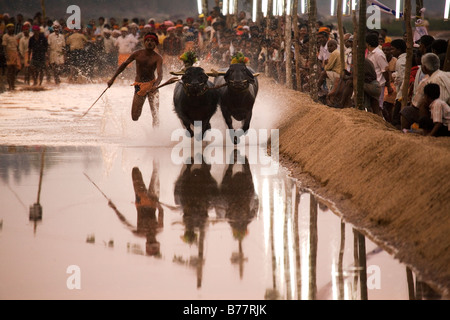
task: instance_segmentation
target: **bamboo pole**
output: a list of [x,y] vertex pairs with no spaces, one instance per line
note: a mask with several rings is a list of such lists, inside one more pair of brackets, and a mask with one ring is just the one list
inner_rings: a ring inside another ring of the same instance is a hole
[[337,13],[338,26],[339,38],[339,42],[340,58],[341,68],[340,75],[343,76],[345,68],[345,56],[344,37],[342,20],[343,12],[343,4],[341,0],[338,0]]
[[402,109],[407,105],[408,101],[409,81],[411,72],[413,55],[413,38],[411,22],[411,15],[412,9],[411,4],[411,0],[404,0],[404,21],[406,26],[407,40],[407,44],[405,72],[403,84],[402,89],[402,103],[401,107]]
[[302,85],[301,81],[300,66],[300,56],[299,58],[300,50],[300,46],[298,41],[299,37],[298,18],[298,1],[294,0],[296,1],[293,1],[293,12],[292,10],[293,17],[293,21],[292,21],[294,32],[294,53],[295,65],[296,85],[296,89],[301,92]]
[[363,92],[364,84],[365,72],[364,68],[366,43],[365,41],[366,31],[366,15],[367,5],[366,1],[359,1],[359,26],[358,31],[359,33],[358,38],[357,61],[358,68],[357,73],[357,93],[356,104],[358,109],[364,110],[364,90]]
[[293,56],[291,48],[292,48],[292,23],[293,1],[291,1],[290,8],[291,14],[288,14],[287,6],[288,4],[286,0],[285,5],[285,41],[286,63],[285,65],[286,69],[286,87],[289,89],[293,89],[292,65],[292,58]]
[[[270,32],[271,25],[273,16],[273,0],[268,0],[268,4],[266,20],[266,40],[268,40],[269,40]],[[269,69],[269,64],[266,62],[269,60],[269,56],[267,55],[266,60],[265,68],[265,72],[266,76],[269,76],[270,72]],[[265,45],[266,45],[267,54],[269,50],[268,43],[268,41],[267,41]]]
[[353,42],[352,51],[352,61],[353,69],[352,71],[353,75],[353,79],[354,97],[357,97],[357,66],[358,68],[357,62],[357,58],[358,38],[358,21],[357,17],[356,10],[352,10],[353,33],[353,38],[354,38]]
[[202,0],[202,12],[205,16],[205,20],[206,22],[206,18],[209,14],[208,4],[208,0]]
[[309,0],[308,4],[309,12],[308,11],[309,19],[308,23],[309,25],[310,38],[309,41],[309,58],[310,82],[310,95],[313,100],[317,102],[318,100],[318,89],[317,85],[318,79],[318,69],[317,44],[317,33],[315,24],[317,19],[317,11],[316,0]]
[[41,6],[43,13],[42,12],[43,16],[43,20],[45,24],[46,22],[46,13],[45,4],[45,0],[41,0]]

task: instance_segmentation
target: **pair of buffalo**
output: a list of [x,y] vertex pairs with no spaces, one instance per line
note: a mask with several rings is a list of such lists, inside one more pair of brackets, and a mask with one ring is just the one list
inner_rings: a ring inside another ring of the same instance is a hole
[[[249,130],[253,107],[258,91],[258,85],[257,74],[243,63],[231,64],[227,70],[208,74],[201,67],[189,67],[181,74],[182,78],[176,85],[173,98],[175,111],[183,126],[193,138],[194,133],[191,127],[196,122],[202,122],[202,135],[211,128],[210,120],[217,110],[219,104],[228,129],[233,130],[232,118],[243,123],[242,129],[245,134]],[[209,76],[215,77],[214,83],[209,80]]]

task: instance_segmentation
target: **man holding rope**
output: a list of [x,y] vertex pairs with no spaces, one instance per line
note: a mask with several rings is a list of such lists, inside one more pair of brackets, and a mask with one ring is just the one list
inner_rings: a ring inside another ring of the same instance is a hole
[[[140,50],[133,52],[129,58],[121,64],[112,78],[108,82],[108,88],[112,86],[115,80],[120,73],[124,71],[129,64],[136,60],[136,74],[134,86],[135,86],[135,91],[131,113],[133,121],[137,121],[142,113],[142,109],[146,99],[148,98],[153,119],[153,127],[159,127],[159,92],[157,88],[161,82],[163,73],[162,68],[162,58],[155,50],[155,49],[159,42],[158,37],[155,33],[148,33],[144,38],[144,43],[145,49]],[[155,70],[157,72],[157,76],[155,80]]]

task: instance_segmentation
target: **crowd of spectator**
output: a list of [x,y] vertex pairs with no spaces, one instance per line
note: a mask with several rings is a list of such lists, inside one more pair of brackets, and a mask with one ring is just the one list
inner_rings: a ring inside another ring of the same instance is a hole
[[[284,39],[284,20],[274,17],[268,26],[265,18],[258,25],[243,12],[231,21],[229,16],[223,16],[219,8],[215,7],[208,16],[202,15],[182,19],[158,21],[152,18],[146,20],[137,18],[117,20],[113,18],[92,20],[80,29],[68,28],[64,19],[46,19],[38,12],[33,18],[25,19],[22,14],[12,17],[8,14],[0,15],[0,73],[6,76],[9,90],[14,90],[18,75],[22,75],[25,84],[42,85],[44,77],[59,84],[64,76],[71,82],[109,78],[121,63],[127,59],[133,51],[143,48],[143,37],[150,32],[157,33],[159,42],[158,51],[163,57],[165,71],[181,69],[183,64],[178,58],[183,52],[194,51],[201,61],[207,61],[220,67],[227,67],[235,53],[242,52],[249,60],[249,66],[257,72],[261,72],[281,83],[286,82],[286,47]],[[419,114],[426,114],[420,100],[424,95],[424,86],[429,83],[437,83],[440,87],[440,99],[449,106],[450,100],[450,89],[449,72],[443,71],[448,43],[448,39],[436,39],[427,34],[415,35],[414,55],[407,99],[408,108],[402,109],[402,91],[406,62],[406,38],[392,39],[386,29],[376,30],[367,30],[364,92],[365,96],[364,103],[366,109],[379,115],[398,128],[409,130],[413,124],[419,124]],[[345,66],[341,66],[338,31],[331,25],[325,25],[319,21],[315,25],[317,36],[317,55],[320,70],[318,82],[319,96],[323,103],[335,108],[354,107],[353,82],[353,35],[344,31]],[[300,72],[300,82],[293,79],[294,89],[306,92],[310,90],[309,31],[307,21],[299,19],[298,38],[292,40],[293,78]],[[450,111],[442,107],[442,121],[447,129],[450,121]],[[433,104],[443,106],[442,102]]]

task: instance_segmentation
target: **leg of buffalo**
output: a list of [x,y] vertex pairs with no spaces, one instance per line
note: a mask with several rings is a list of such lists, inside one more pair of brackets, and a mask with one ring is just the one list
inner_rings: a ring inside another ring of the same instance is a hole
[[191,122],[187,117],[180,115],[179,117],[184,128],[187,130],[186,135],[186,136],[190,138],[194,137],[194,132],[191,128]]
[[137,121],[141,115],[143,106],[146,98],[146,96],[142,97],[135,93],[134,95],[131,113],[132,119],[133,121]]
[[202,126],[202,135],[204,136],[206,132],[206,131],[211,130],[211,128],[210,119],[209,119],[203,123]]
[[232,119],[231,114],[227,109],[223,108],[221,108],[222,114],[226,123],[227,127],[231,130],[233,129],[232,123]]
[[246,119],[245,117],[244,123],[242,129],[244,131],[245,135],[249,129],[252,116],[252,111],[249,111],[247,114]]

